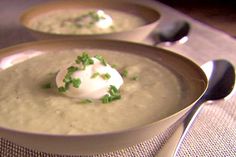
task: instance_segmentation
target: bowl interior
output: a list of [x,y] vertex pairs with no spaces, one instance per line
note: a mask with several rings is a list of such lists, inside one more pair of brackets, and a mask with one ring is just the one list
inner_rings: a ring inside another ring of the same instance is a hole
[[187,58],[166,50],[154,47],[127,42],[107,40],[52,40],[50,41],[41,41],[23,44],[0,50],[0,71],[24,61],[42,54],[51,52],[72,49],[87,49],[91,48],[98,49],[116,51],[120,51],[123,53],[130,53],[145,57],[157,62],[173,73],[181,84],[182,92],[181,100],[178,106],[173,106],[174,109],[165,116],[155,121],[155,122],[138,127],[125,130],[94,134],[86,134],[66,135],[34,133],[16,130],[8,128],[0,127],[0,135],[5,138],[18,144],[26,147],[45,152],[60,154],[67,154],[71,155],[80,154],[92,154],[108,152],[117,150],[137,144],[154,136],[164,131],[184,115],[191,106],[205,91],[208,83],[205,75],[199,66]]
[[23,44],[23,46],[18,46],[7,49],[0,51],[0,70],[3,70],[9,67],[17,64],[21,62],[40,55],[45,53],[49,53],[53,51],[58,51],[77,48],[82,49],[87,49],[89,48],[106,50],[119,51],[123,53],[129,53],[136,54],[140,56],[146,57],[157,62],[166,68],[174,74],[178,79],[181,85],[182,91],[181,103],[179,105],[169,116],[187,107],[197,100],[201,96],[205,90],[207,85],[207,80],[205,75],[201,68],[194,63],[190,60],[182,56],[172,52],[162,49],[145,45],[126,42],[107,40],[54,40],[56,41],[51,40],[49,41],[34,42],[27,44]]

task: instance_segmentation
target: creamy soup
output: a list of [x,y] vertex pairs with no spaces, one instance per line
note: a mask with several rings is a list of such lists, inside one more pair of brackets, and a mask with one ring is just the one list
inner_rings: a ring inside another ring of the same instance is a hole
[[80,10],[60,10],[46,13],[42,15],[36,17],[35,19],[31,20],[29,24],[30,28],[44,32],[47,32],[59,34],[98,34],[116,32],[124,31],[133,29],[140,26],[145,25],[146,21],[142,18],[129,13],[119,11],[115,10],[89,10],[84,9]]
[[[57,52],[46,53],[23,62],[0,72],[0,84],[1,88],[0,103],[0,126],[26,131],[35,132],[57,134],[82,134],[103,132],[116,131],[141,126],[158,120],[174,112],[181,100],[181,87],[177,77],[166,68],[156,62],[144,57],[132,54],[117,52],[109,50],[89,49],[86,50],[76,49]],[[105,104],[100,101],[93,101],[89,103],[85,103],[79,99],[66,96],[58,91],[55,85],[55,78],[58,71],[64,66],[70,64],[79,55],[84,51],[93,56],[97,54],[102,55],[110,65],[115,65],[120,73],[126,72],[123,76],[124,82],[120,88],[121,99],[110,102]]]

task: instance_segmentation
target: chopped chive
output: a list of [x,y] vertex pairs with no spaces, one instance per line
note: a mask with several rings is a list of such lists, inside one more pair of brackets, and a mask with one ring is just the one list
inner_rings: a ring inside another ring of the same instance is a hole
[[74,66],[71,66],[67,68],[67,73],[64,78],[63,81],[65,83],[64,86],[58,88],[58,91],[62,93],[67,91],[69,89],[69,85],[71,84],[74,86],[72,87],[78,88],[79,88],[79,87],[81,83],[80,79],[72,79],[72,76],[71,75],[78,70],[79,70],[79,68]]
[[74,79],[72,79],[72,83],[73,87],[78,88],[79,88],[80,84],[81,84],[81,80],[78,78]]
[[97,59],[105,66],[107,65],[107,63],[103,57],[99,55],[95,55],[97,56],[93,56]]
[[110,96],[111,101],[112,101],[116,100],[121,99],[121,95],[112,95],[114,96]]
[[130,79],[133,80],[134,80],[134,81],[138,79],[138,76],[134,76]]
[[114,95],[119,92],[117,88],[115,86],[111,85],[110,88],[109,93],[112,95]]
[[105,80],[109,80],[111,77],[109,73],[104,73],[106,74],[102,74],[101,77]]
[[121,99],[121,96],[119,91],[115,86],[111,85],[110,84],[110,88],[108,92],[109,94],[104,95],[101,99],[102,103],[107,103],[111,102],[115,100]]
[[125,69],[121,74],[122,77],[127,77],[128,75],[128,71]]
[[64,83],[70,83],[72,78],[71,77],[71,76],[67,74],[63,80]]
[[95,72],[91,77],[91,78],[95,78],[101,74],[97,72]]
[[65,82],[65,88],[64,86],[65,90],[67,90],[69,89],[69,84],[70,86],[71,82],[67,82],[66,84]]
[[68,19],[66,20],[72,24],[73,27],[73,25],[79,28],[85,27],[90,28],[94,26],[98,21],[102,19],[106,19],[105,17],[98,14],[97,11],[92,11],[88,12],[72,19]]
[[100,20],[100,16],[98,15],[96,11],[93,11],[89,12],[78,17],[75,18],[75,20],[74,18],[72,22],[77,26],[81,27],[85,26],[83,27],[89,27],[93,26],[96,22]]
[[112,68],[116,68],[118,66],[116,64],[112,64],[111,66]]
[[108,103],[112,100],[110,100],[110,96],[107,94],[105,95],[101,98],[102,103]]
[[92,103],[92,100],[88,99],[85,99],[80,101],[81,104],[85,104]]
[[69,66],[71,67],[67,68],[67,72],[71,74],[72,73],[76,72],[78,69],[78,67],[73,66]]
[[59,87],[58,90],[60,93],[66,92],[66,91],[65,87]]
[[74,61],[78,64],[82,63],[83,67],[84,67],[83,70],[87,67],[86,66],[93,64],[94,64],[94,62],[90,56],[85,52],[83,52],[81,56],[78,56],[76,60]]

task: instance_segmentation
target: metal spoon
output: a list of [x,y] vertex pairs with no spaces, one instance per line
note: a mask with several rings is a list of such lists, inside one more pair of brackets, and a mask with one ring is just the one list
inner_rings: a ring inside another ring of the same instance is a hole
[[190,25],[188,22],[184,21],[177,21],[173,23],[168,25],[162,29],[161,29],[157,31],[152,32],[150,36],[149,35],[149,39],[151,39],[154,44],[153,44],[154,46],[161,43],[167,45],[172,45],[178,43],[185,43],[188,39],[187,35],[188,36],[190,29]]
[[209,100],[216,100],[224,98],[229,95],[232,91],[235,83],[235,70],[232,64],[225,60],[214,60],[208,62],[203,65],[202,66],[203,71],[205,72],[208,78],[209,82],[209,84],[207,89],[205,93],[196,103],[187,114],[186,117],[183,122],[168,140],[166,144],[163,147],[158,153],[155,157],[175,157],[188,131],[191,127],[201,108],[203,103]]

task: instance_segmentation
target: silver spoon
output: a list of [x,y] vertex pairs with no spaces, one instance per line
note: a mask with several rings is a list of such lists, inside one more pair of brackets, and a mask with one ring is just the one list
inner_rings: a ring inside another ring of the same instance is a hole
[[201,109],[203,103],[210,100],[218,100],[224,98],[229,95],[232,91],[235,83],[235,70],[232,64],[225,60],[215,60],[207,62],[203,65],[202,66],[203,71],[205,72],[208,78],[209,82],[209,84],[205,93],[195,104],[190,110],[187,114],[186,117],[183,122],[168,140],[166,144],[163,147],[158,153],[155,157],[175,157],[188,131],[191,127],[198,114]]
[[188,39],[188,37],[187,37],[190,31],[190,25],[188,22],[184,21],[178,21],[174,22],[161,29],[160,29],[157,31],[152,32],[148,38],[152,40],[154,46],[159,44],[161,43],[167,45],[172,45],[178,43],[185,43]]

